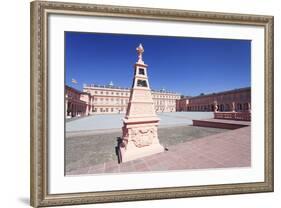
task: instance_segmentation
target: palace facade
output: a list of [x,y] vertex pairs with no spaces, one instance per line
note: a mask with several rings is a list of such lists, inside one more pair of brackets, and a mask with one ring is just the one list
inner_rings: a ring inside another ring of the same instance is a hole
[[177,107],[176,111],[213,111],[226,112],[230,111],[235,112],[241,112],[250,111],[251,107],[251,87],[242,88],[226,91],[215,93],[190,97],[186,97],[182,96],[181,99],[177,100]]
[[[171,92],[164,90],[158,90],[160,91],[153,90],[151,91],[154,102],[155,112],[196,111],[206,111],[229,112],[249,112],[251,109],[251,88],[249,87],[232,90],[197,96],[182,96],[178,93]],[[113,114],[126,113],[126,111],[130,96],[130,88],[124,88],[115,86],[111,83],[107,85],[84,84],[82,92],[72,87],[65,86],[66,98],[66,117],[84,116],[94,114]]]
[[90,102],[90,94],[83,92],[80,91],[74,88],[67,86],[65,86],[65,109],[66,117],[76,117],[88,115],[89,110],[91,106],[90,105],[89,100]]
[[[114,86],[112,82],[108,85],[96,85],[94,84],[84,85],[83,92],[89,93],[92,98],[92,109],[91,114],[108,113],[125,113],[126,111],[130,96],[131,90],[130,88],[125,88]],[[155,90],[151,90],[152,96],[154,101],[154,105],[156,112],[176,112],[176,100],[180,99],[180,94],[171,92],[164,90],[157,91]]]
[[[80,116],[94,114],[111,114],[126,113],[127,106],[129,101],[131,89],[130,88],[126,88],[114,86],[112,82],[107,85],[84,84],[83,91],[79,91],[71,87],[66,86],[66,113],[68,117]],[[151,90],[152,95],[154,102],[155,112],[176,112],[176,100],[180,99],[180,94],[164,90],[157,91],[155,90]]]

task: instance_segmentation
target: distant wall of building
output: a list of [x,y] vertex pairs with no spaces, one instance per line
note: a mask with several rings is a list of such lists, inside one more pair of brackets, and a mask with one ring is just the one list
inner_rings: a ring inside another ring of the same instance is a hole
[[[184,96],[180,96],[180,94],[163,90],[157,91],[153,90],[151,91],[154,103],[155,111],[158,112],[192,111],[215,111],[215,109],[220,112],[227,112],[232,111],[239,112],[250,111],[251,107],[251,87],[243,88],[192,97]],[[82,116],[94,114],[111,114],[126,113],[126,111],[130,96],[130,88],[124,88],[107,85],[106,86],[96,85],[84,85],[83,92],[69,86],[65,86],[66,96],[66,116],[71,117]]]
[[[92,109],[90,114],[117,113],[125,113],[127,108],[131,92],[130,88],[124,88],[107,85],[108,86],[92,85],[84,85],[83,92],[88,92],[91,96],[92,102]],[[171,92],[165,90],[157,91],[153,90],[151,91],[154,103],[155,111],[158,112],[176,112],[176,100],[180,99],[180,94]]]
[[215,111],[216,106],[217,107],[217,111],[225,112],[230,111],[242,112],[243,111],[249,111],[251,107],[251,89],[252,88],[249,87],[245,88],[236,89],[228,91],[227,91],[210,94],[197,96],[195,97],[182,97],[181,99],[177,100],[177,111]]
[[[111,114],[126,113],[127,108],[131,92],[130,88],[124,88],[108,85],[104,86],[98,85],[84,85],[82,92],[74,88],[67,86],[65,87],[66,91],[66,116],[71,117],[82,116],[94,114]],[[154,103],[155,111],[158,112],[176,112],[176,100],[180,99],[180,94],[171,92],[164,90],[157,91],[153,90],[151,91]]]
[[65,111],[66,117],[72,117],[83,116],[88,115],[90,95],[86,93],[84,93],[71,87],[67,86],[65,86]]

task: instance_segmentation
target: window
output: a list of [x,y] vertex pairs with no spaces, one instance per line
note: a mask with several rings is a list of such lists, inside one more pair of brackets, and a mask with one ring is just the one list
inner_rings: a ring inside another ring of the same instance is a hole
[[111,112],[115,111],[113,110],[115,109],[111,108]]
[[103,91],[101,91],[100,94],[103,94]]
[[145,75],[145,72],[143,68],[139,68],[139,75]]
[[137,86],[140,87],[147,87],[147,83],[146,80],[142,80],[138,79],[137,82]]
[[244,110],[249,110],[249,104],[248,103],[244,103]]

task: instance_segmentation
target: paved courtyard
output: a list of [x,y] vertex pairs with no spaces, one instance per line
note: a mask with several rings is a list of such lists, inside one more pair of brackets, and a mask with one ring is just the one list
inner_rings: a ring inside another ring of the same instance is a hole
[[[117,132],[96,134],[66,138],[66,161],[66,173],[85,168],[98,164],[103,163],[110,161],[114,161],[114,163],[118,163],[117,152],[117,146],[118,140],[122,134],[121,129]],[[165,147],[169,149],[170,146],[206,136],[216,134],[227,130],[221,129],[200,127],[186,126],[178,126],[172,127],[162,128],[158,130],[159,138],[161,144]]]
[[98,165],[92,165],[67,172],[67,175],[90,174],[112,173],[131,172],[156,171],[178,170],[222,168],[237,167],[251,167],[251,145],[250,132],[251,128],[250,126],[211,135],[199,139],[195,139],[173,145],[167,151],[124,163],[119,164],[115,161],[106,162]]
[[[109,115],[95,115],[76,119],[72,120],[66,122],[66,132],[89,131],[87,132],[99,130],[117,129],[121,129],[123,124],[122,119],[126,115],[122,114],[111,114],[113,115],[107,114]],[[160,121],[160,127],[171,126],[187,125],[191,125],[193,119],[206,119],[213,118],[213,112],[174,112],[170,113],[162,113],[158,114]]]
[[158,132],[160,142],[167,150],[165,152],[122,164],[118,164],[117,153],[117,144],[122,134],[121,129],[123,115],[102,115],[80,118],[66,123],[66,150],[65,148],[66,175],[89,174],[121,172],[155,171],[204,168],[235,167],[242,167],[250,165],[250,126],[235,130],[230,130],[214,128],[191,126],[193,119],[209,119],[213,117],[213,113],[197,112],[178,112],[176,113],[166,113],[158,114],[161,120]]

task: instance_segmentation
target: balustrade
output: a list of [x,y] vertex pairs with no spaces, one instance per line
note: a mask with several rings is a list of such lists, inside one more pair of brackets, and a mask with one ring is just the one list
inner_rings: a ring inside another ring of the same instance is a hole
[[249,112],[215,112],[214,114],[214,118],[217,119],[223,119],[236,120],[247,121],[251,121],[251,113]]

